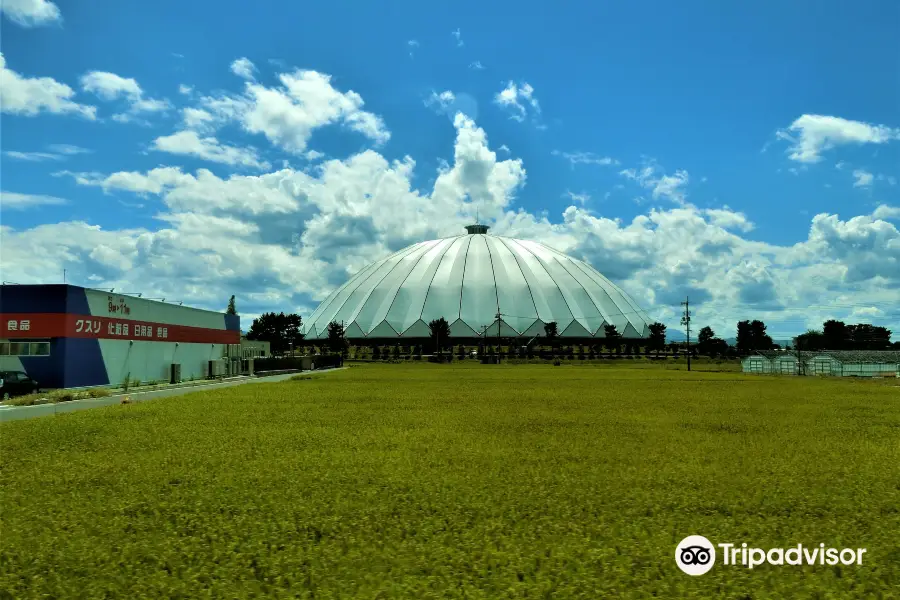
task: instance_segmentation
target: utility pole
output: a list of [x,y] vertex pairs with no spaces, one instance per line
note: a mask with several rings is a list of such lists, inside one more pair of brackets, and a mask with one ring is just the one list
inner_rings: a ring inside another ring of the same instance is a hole
[[498,326],[498,339],[497,360],[499,366],[501,363],[501,328],[500,324],[501,314],[499,311],[496,315]]
[[691,361],[690,338],[690,320],[689,301],[689,297],[686,297],[686,301],[681,303],[685,308],[684,313],[681,320],[681,324],[685,325],[686,329],[687,347],[687,370],[691,372]]

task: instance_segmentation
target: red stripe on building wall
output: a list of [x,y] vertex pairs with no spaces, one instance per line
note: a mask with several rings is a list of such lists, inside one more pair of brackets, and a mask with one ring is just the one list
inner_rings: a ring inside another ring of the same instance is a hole
[[40,338],[86,338],[193,343],[240,344],[240,332],[227,330],[139,321],[135,320],[83,315],[56,313],[9,313],[0,315],[0,337],[7,339]]

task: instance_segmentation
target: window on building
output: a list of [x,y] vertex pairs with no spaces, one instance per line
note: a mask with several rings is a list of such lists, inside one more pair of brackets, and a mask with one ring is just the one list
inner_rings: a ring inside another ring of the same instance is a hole
[[30,347],[29,343],[25,342],[11,342],[9,354],[13,356],[29,356],[29,351]]
[[30,343],[30,347],[29,351],[31,356],[50,356],[50,346],[49,342],[34,342]]
[[0,343],[0,355],[9,356],[50,356],[50,342],[45,340],[38,340],[36,341],[6,342]]

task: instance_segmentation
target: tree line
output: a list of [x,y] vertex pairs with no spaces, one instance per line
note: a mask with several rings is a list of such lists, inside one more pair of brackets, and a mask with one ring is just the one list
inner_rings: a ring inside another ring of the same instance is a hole
[[[847,324],[834,320],[824,322],[822,330],[811,330],[794,338],[795,349],[806,351],[837,350],[900,350],[900,342],[891,344],[890,337],[892,332],[886,328],[867,324]],[[693,353],[710,357],[743,356],[756,352],[781,348],[768,333],[766,324],[759,320],[746,320],[737,322],[735,344],[731,345],[724,339],[718,337],[712,327],[706,326],[699,330],[695,343],[691,344]],[[303,345],[302,319],[298,314],[268,312],[253,320],[246,339],[270,342],[271,353],[282,354]],[[623,337],[614,324],[604,326],[603,345],[617,353],[626,345],[626,353],[631,354],[639,343],[646,349],[657,354],[684,344],[667,341],[667,326],[656,321],[650,324],[648,338],[632,340]],[[454,347],[450,332],[450,324],[443,317],[429,322],[429,350],[434,354]],[[328,327],[326,339],[316,341],[332,352],[346,355],[349,345],[343,325],[333,321]],[[544,325],[541,343],[556,348],[566,339],[560,335],[556,321]],[[490,337],[485,335],[481,344],[490,343]]]
[[892,332],[886,328],[867,324],[849,324],[836,320],[829,320],[824,322],[821,330],[810,330],[796,337],[795,344],[798,350],[814,351],[827,350],[873,350],[900,349],[900,343],[892,344],[890,340]]

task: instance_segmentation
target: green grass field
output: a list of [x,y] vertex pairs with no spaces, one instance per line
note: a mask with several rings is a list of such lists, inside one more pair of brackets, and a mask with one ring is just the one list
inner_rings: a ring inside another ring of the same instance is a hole
[[[0,594],[4,598],[587,598],[617,597],[841,598],[900,598],[900,388],[897,380],[879,382],[741,375],[737,373],[609,366],[491,366],[466,364],[367,365],[281,384],[253,385],[0,425]],[[862,566],[715,567],[700,578],[681,573],[674,561],[676,543],[689,534],[764,548],[802,545],[868,548]]]

